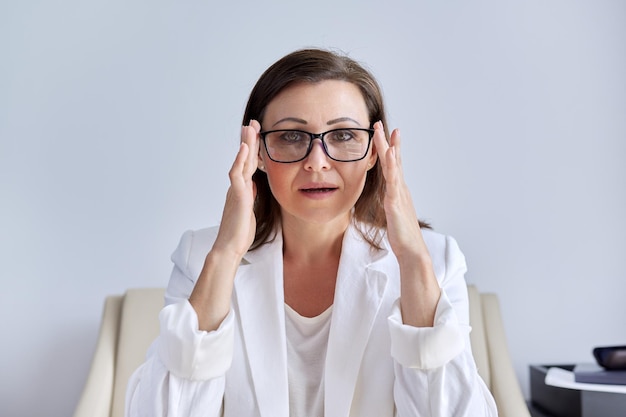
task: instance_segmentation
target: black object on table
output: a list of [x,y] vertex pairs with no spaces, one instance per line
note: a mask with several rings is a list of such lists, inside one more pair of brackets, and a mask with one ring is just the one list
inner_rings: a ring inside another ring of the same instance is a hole
[[558,364],[556,365],[530,365],[530,380],[531,402],[529,409],[533,417],[626,417],[626,393],[609,391],[602,388],[598,390],[584,389],[572,389],[549,385],[544,382],[549,369],[554,367],[575,373],[576,365]]
[[564,365],[530,365],[530,379],[531,405],[539,412],[543,412],[545,416],[554,417],[582,417],[580,391],[550,386],[545,384],[545,379],[548,369],[552,367],[558,367],[569,371],[573,371],[575,365]]

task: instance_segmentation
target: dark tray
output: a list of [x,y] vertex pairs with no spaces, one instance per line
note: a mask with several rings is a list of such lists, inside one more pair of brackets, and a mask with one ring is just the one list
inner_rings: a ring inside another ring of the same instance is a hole
[[540,411],[554,417],[582,417],[581,396],[582,391],[551,386],[545,384],[545,379],[548,369],[552,367],[558,367],[569,371],[573,371],[575,365],[563,364],[555,365],[530,365],[530,382],[531,404]]

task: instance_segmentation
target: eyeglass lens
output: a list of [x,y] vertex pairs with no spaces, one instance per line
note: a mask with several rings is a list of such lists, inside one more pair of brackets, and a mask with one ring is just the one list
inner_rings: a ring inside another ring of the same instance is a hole
[[[370,136],[369,130],[349,129],[337,129],[323,133],[321,137],[325,151],[329,157],[335,160],[348,162],[362,159],[367,153],[369,148]],[[312,142],[314,138],[319,136],[307,132],[295,130],[279,130],[264,133],[264,139],[267,152],[271,159],[280,162],[295,162],[304,159],[307,155]]]

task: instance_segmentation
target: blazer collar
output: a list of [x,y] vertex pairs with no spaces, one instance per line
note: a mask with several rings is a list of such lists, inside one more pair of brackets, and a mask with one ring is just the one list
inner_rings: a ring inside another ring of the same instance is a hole
[[[336,285],[325,369],[325,415],[348,416],[361,363],[369,335],[380,308],[387,285],[387,275],[379,270],[376,265],[390,254],[388,247],[374,252],[354,226],[349,226],[344,235]],[[279,230],[274,241],[246,254],[235,281],[235,299],[240,317],[246,351],[250,362],[252,380],[260,413],[264,417],[289,417],[289,402],[284,303],[282,245],[282,234]]]
[[379,271],[376,265],[390,254],[387,248],[374,251],[354,227],[349,227],[344,236],[341,258],[338,272],[325,368],[325,416],[345,416],[349,415],[358,376],[366,346],[376,318],[379,312],[387,286],[388,278],[386,274]]
[[244,340],[245,349],[249,358],[252,380],[261,417],[289,417],[289,404],[284,306],[282,247],[283,246],[282,235],[279,230],[274,241],[246,254],[237,274],[234,291]]

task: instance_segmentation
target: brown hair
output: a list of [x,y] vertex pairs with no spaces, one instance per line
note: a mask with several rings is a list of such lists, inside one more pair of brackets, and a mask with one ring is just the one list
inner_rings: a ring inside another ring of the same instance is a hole
[[[351,58],[331,51],[319,49],[302,49],[286,55],[268,68],[261,76],[252,90],[243,117],[243,124],[248,124],[253,118],[261,123],[267,106],[282,90],[296,83],[316,83],[327,80],[338,80],[350,82],[360,88],[368,110],[370,125],[381,120],[385,128],[385,133],[388,138],[384,107],[381,89],[373,76],[362,66]],[[363,237],[375,248],[379,248],[382,231],[387,226],[383,203],[385,184],[381,167],[378,159],[373,167],[368,171],[364,188],[354,207],[353,219]],[[255,238],[250,249],[255,249],[275,238],[276,225],[280,218],[280,207],[271,192],[266,174],[258,169],[252,177],[258,187],[254,208],[257,223]]]

